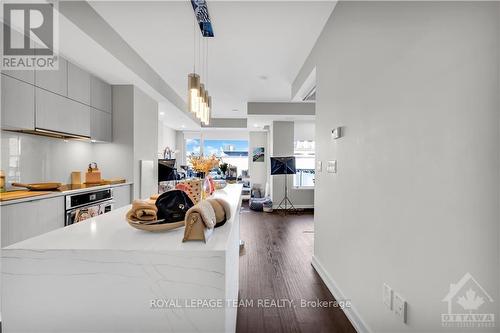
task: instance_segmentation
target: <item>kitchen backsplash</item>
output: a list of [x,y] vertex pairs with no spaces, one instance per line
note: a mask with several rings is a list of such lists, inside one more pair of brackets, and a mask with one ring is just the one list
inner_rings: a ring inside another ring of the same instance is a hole
[[54,181],[66,183],[70,183],[70,173],[73,171],[85,171],[89,162],[93,161],[93,156],[94,144],[85,142],[71,141],[66,142],[62,140],[32,135],[1,131],[1,169],[5,171],[7,187],[13,182],[21,182],[28,183],[35,182]]

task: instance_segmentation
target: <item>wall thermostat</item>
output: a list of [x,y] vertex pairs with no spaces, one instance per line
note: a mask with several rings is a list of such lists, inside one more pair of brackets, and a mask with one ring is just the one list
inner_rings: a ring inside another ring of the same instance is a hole
[[332,130],[332,137],[333,139],[337,139],[341,137],[342,135],[342,129],[341,127],[337,127]]

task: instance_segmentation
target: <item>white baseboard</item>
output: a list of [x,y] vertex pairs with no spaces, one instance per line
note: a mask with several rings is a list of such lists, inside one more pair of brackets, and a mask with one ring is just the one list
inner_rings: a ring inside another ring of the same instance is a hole
[[[338,284],[334,281],[315,256],[313,254],[311,263],[322,279],[325,284],[336,300],[345,300],[347,299],[339,288]],[[343,310],[347,317],[358,333],[371,333],[371,330],[362,319],[359,314],[356,310],[352,303],[350,308],[344,308]]]
[[[313,204],[303,205],[295,205],[294,203],[294,207],[298,209],[310,209],[314,208],[314,205]],[[273,209],[277,209],[278,207],[278,205],[273,205]]]

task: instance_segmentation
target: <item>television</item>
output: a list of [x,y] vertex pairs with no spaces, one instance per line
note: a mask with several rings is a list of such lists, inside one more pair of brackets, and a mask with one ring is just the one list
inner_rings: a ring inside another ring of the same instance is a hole
[[176,159],[159,159],[158,162],[158,182],[170,181],[178,179],[177,178],[177,174],[175,166]]
[[288,156],[286,157],[271,157],[271,175],[288,174],[296,174],[295,157],[293,156]]

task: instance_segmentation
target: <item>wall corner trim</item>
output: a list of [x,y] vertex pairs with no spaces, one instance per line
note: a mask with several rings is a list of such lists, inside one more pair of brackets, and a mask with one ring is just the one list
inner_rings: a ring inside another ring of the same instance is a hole
[[[313,254],[311,264],[320,276],[323,281],[336,300],[346,299],[346,298],[336,282],[333,280],[329,274],[324,268],[317,258]],[[363,320],[353,305],[351,303],[351,307],[343,309],[343,311],[355,329],[359,333],[372,333],[372,330],[368,326]]]

